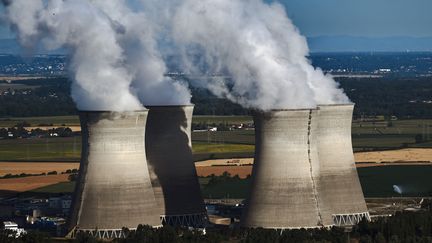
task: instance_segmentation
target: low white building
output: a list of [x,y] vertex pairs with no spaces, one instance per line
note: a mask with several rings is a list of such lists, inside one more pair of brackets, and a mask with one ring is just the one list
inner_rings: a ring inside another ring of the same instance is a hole
[[5,221],[4,223],[3,221],[4,228],[5,230],[9,230],[14,232],[16,233],[16,237],[18,237],[26,233],[27,232],[23,229],[18,227],[19,226],[15,223],[10,221]]

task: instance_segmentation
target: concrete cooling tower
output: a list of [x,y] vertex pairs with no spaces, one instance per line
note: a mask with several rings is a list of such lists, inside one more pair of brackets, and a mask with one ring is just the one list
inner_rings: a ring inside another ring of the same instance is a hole
[[207,215],[204,204],[192,155],[191,134],[191,128],[193,108],[192,104],[191,106],[148,106],[149,110],[146,132],[146,150],[153,187],[161,218],[163,224],[167,224],[173,226],[181,226],[202,228],[207,224]]
[[346,105],[319,105],[319,113],[318,131],[319,140],[318,147],[319,165],[319,177],[317,180],[317,187],[319,198],[320,209],[324,223],[340,226],[357,224],[364,216],[369,220],[369,215],[355,165],[352,147],[351,136],[351,130],[352,116],[354,104],[348,104]]
[[323,225],[319,209],[319,205],[314,178],[316,173],[312,170],[317,166],[317,160],[315,132],[317,127],[316,117],[317,109],[298,109],[296,110],[273,110],[269,112],[259,113],[254,116],[255,124],[256,144],[254,165],[252,175],[252,185],[249,197],[246,203],[241,225],[248,227],[258,227],[278,229],[295,228],[308,228],[319,227]]
[[113,238],[122,237],[122,228],[135,229],[139,223],[154,226],[159,226],[160,222],[155,199],[147,166],[144,140],[147,110],[132,112],[106,112],[86,111],[80,112],[80,116],[82,131],[82,152],[79,176],[73,201],[70,223],[72,236],[79,231],[88,232],[97,238]]

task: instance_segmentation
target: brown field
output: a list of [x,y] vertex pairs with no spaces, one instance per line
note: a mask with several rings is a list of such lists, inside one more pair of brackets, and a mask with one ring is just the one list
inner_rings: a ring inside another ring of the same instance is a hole
[[36,176],[25,177],[19,178],[4,179],[0,179],[0,191],[6,191],[23,192],[50,185],[62,182],[68,181],[68,174],[61,174],[59,175]]
[[63,172],[69,169],[79,169],[79,163],[53,162],[0,162],[0,176],[3,176],[7,174],[11,174],[14,175],[23,173],[30,174],[38,174],[45,173],[53,171],[57,171],[59,173]]
[[198,166],[196,167],[198,176],[205,177],[210,175],[213,174],[218,176],[224,174],[222,173],[227,172],[231,174],[232,176],[237,175],[241,178],[245,178],[252,173],[252,167],[251,165],[247,165],[245,166]]
[[[367,152],[355,153],[355,158],[357,163],[357,167],[382,166],[391,165],[403,165],[432,164],[432,149],[424,149],[410,148],[406,149],[386,151]],[[198,176],[208,176],[212,174],[220,175],[226,172],[244,178],[251,174],[252,168],[253,158],[243,158],[241,159],[231,159],[209,160],[195,163]],[[52,171],[56,171],[60,173],[69,169],[79,169],[79,163],[45,162],[0,162],[0,176],[7,174],[21,174],[19,173],[35,174],[46,173]],[[16,191],[20,192],[34,189],[45,186],[62,182],[67,180],[68,175],[52,175],[48,176],[37,176],[8,179],[0,179],[0,191]]]
[[204,167],[210,166],[219,165],[217,166],[226,165],[228,166],[233,165],[249,165],[253,164],[253,158],[241,158],[237,159],[219,159],[209,160],[197,162],[195,164],[196,167],[206,166]]
[[384,163],[382,162],[391,163],[405,163],[403,164],[410,163],[432,163],[432,149],[428,148],[423,149],[419,148],[407,148],[409,149],[392,150],[386,151],[364,152],[355,153],[355,160],[358,164],[360,162],[364,163],[368,162],[373,163]]

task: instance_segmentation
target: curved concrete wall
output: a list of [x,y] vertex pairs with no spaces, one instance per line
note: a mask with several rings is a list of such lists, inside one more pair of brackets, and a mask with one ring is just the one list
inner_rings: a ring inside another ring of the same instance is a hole
[[276,110],[258,114],[254,117],[255,121],[256,146],[255,153],[255,160],[252,175],[252,185],[250,194],[246,204],[241,224],[246,227],[283,228],[317,227],[321,225],[321,221],[317,197],[314,184],[313,165],[317,165],[317,156],[313,154],[315,140],[313,136],[317,124],[313,122],[318,110]]
[[[155,199],[147,166],[144,140],[147,111],[138,111],[136,112],[80,112],[80,116],[82,131],[82,153],[79,178],[77,182],[76,191],[74,195],[70,225],[78,230],[89,231],[94,235],[101,237],[107,232],[117,231],[125,227],[133,229],[139,224],[146,224],[154,226],[160,225],[160,222]],[[94,231],[103,232],[94,234]]]
[[320,210],[323,217],[324,224],[348,225],[356,222],[360,218],[364,216],[368,218],[367,209],[362,190],[355,165],[351,139],[351,130],[352,116],[354,105],[349,103],[348,105],[322,105],[318,106],[319,112],[318,139],[319,137],[318,147],[319,165],[319,177],[317,180],[317,186],[320,204]]
[[164,224],[202,227],[206,222],[207,216],[192,155],[191,134],[191,128],[193,109],[195,107],[191,106],[148,106],[149,110],[146,132],[146,143],[147,159],[149,166],[153,186],[161,217]]

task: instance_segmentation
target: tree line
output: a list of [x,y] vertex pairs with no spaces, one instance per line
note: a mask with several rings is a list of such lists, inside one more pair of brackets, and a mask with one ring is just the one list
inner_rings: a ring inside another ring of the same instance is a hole
[[[368,116],[384,115],[388,117],[395,116],[399,118],[432,118],[432,98],[430,94],[432,90],[432,77],[413,77],[409,78],[397,77],[383,77],[381,78],[338,78],[341,87],[347,94],[352,102],[356,103],[356,108],[353,114],[357,117]],[[0,95],[0,117],[56,116],[65,115],[77,115],[77,110],[73,101],[70,95],[70,90],[71,82],[66,78],[53,78],[55,79],[37,80],[29,80],[15,81],[31,87],[32,92],[28,93],[19,92],[14,94]],[[192,101],[195,105],[194,115],[251,115],[253,111],[242,107],[226,99],[218,98],[205,89],[199,88],[195,88],[191,86],[192,97]]]
[[[354,226],[351,232],[346,232],[343,228],[335,227],[330,228],[279,230],[263,229],[262,228],[250,229],[236,227],[212,228],[208,229],[206,233],[202,231],[177,228],[166,226],[159,228],[154,228],[144,225],[139,225],[136,231],[131,231],[126,228],[122,229],[126,237],[122,239],[116,239],[112,242],[125,243],[143,242],[154,243],[179,243],[194,242],[198,243],[205,242],[211,243],[224,242],[253,243],[283,243],[287,242],[304,243],[343,243],[348,242],[371,243],[421,243],[432,242],[432,218],[431,203],[429,202],[422,211],[416,212],[398,212],[394,215],[390,217],[383,217],[371,222],[364,219],[358,225]],[[0,242],[30,242],[34,243],[45,242],[53,242],[53,240],[49,235],[35,231],[31,231],[27,234],[16,238],[11,231],[0,230]],[[72,239],[68,242],[106,242],[97,239],[86,233],[79,233],[75,239]]]

